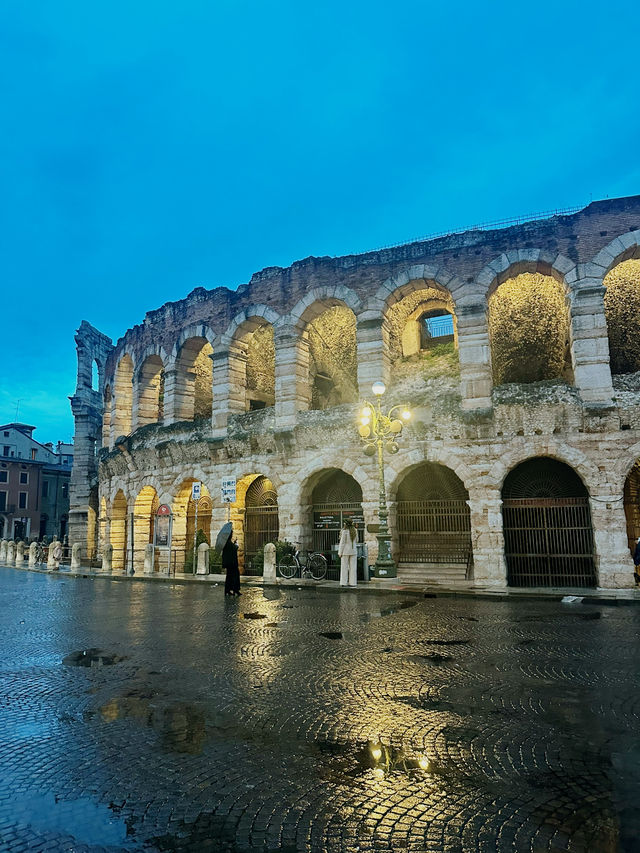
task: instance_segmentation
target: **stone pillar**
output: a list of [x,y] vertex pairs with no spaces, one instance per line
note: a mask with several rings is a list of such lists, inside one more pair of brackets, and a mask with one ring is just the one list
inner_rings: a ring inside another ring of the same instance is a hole
[[8,565],[15,565],[16,547],[15,543],[13,541],[9,541],[7,547],[7,554],[6,561]]
[[583,401],[588,405],[598,407],[608,407],[612,405],[613,388],[610,366],[608,333],[604,308],[604,297],[605,289],[599,281],[586,279],[577,284],[572,293],[571,310],[571,354],[575,385],[579,390]]
[[20,541],[16,544],[15,557],[15,566],[22,567],[24,563],[24,542]]
[[358,383],[361,398],[369,398],[371,394],[371,385],[376,381],[382,381],[388,386],[390,381],[389,337],[388,322],[376,312],[367,311],[362,313],[357,320],[357,341]]
[[8,541],[4,538],[0,543],[0,564],[5,564],[7,561],[7,553]]
[[37,561],[37,542],[32,542],[29,547],[29,559],[28,563],[29,567],[35,566]]
[[179,420],[178,395],[177,389],[178,381],[178,367],[175,365],[165,369],[164,382],[164,412],[163,423],[166,425],[172,424]]
[[268,542],[264,547],[263,579],[268,582],[275,581],[276,577],[276,548],[274,543]]
[[71,558],[71,563],[70,567],[72,570],[81,568],[81,558],[82,546],[80,542],[75,542],[72,547]]
[[204,542],[198,546],[197,553],[197,569],[196,571],[197,575],[207,575],[209,571],[209,547],[208,543]]
[[102,555],[102,571],[106,573],[112,573],[113,548],[112,544],[108,543],[104,545]]
[[484,303],[474,303],[466,305],[457,305],[456,310],[460,373],[460,387],[463,410],[487,409],[492,407],[491,393],[493,385],[492,380],[490,346],[486,308]]
[[617,494],[593,494],[590,498],[590,504],[595,547],[598,584],[599,588],[634,588],[634,564],[628,545],[626,519],[623,502]]
[[472,493],[468,502],[470,509],[470,518],[474,561],[473,574],[474,586],[506,587],[507,583],[507,569],[504,551],[502,504],[500,492],[489,489]]
[[214,434],[221,434],[225,432],[230,415],[246,412],[246,366],[247,360],[246,345],[239,341],[235,341],[230,344],[222,342],[214,351],[211,356],[213,363],[213,384],[215,391],[213,398],[212,415],[212,427]]
[[292,326],[274,327],[275,357],[275,421],[277,430],[291,430],[295,425],[298,412],[308,410],[311,400],[311,388],[309,378],[309,348],[307,338],[296,328]]
[[150,575],[154,573],[155,553],[155,547],[153,543],[148,543],[145,547],[144,556],[144,560],[143,571],[145,575]]
[[54,550],[59,541],[54,538],[50,544],[48,550],[47,568],[50,570],[57,570],[60,566],[56,566],[56,562],[54,558]]

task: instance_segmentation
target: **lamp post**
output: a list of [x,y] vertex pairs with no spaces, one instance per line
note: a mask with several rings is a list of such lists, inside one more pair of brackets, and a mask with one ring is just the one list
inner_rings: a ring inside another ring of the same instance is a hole
[[[375,405],[365,401],[360,418],[359,434],[364,443],[364,451],[367,456],[377,456],[379,480],[379,523],[377,531],[378,547],[378,554],[375,565],[375,577],[397,577],[397,567],[391,555],[391,539],[388,523],[384,466],[384,450],[391,454],[397,453],[399,448],[395,440],[402,433],[403,421],[410,419],[410,413],[406,407],[398,405],[393,407],[384,413],[382,409],[382,397],[386,390],[384,382],[378,381],[373,383],[372,389],[375,399]],[[400,412],[400,417],[393,416],[395,412]]]

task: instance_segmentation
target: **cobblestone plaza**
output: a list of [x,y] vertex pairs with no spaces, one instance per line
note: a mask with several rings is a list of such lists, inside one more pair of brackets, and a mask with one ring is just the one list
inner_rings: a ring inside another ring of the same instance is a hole
[[583,851],[591,853],[640,850],[640,751],[637,641],[640,613],[636,606],[568,605],[556,601],[431,597],[393,593],[245,586],[241,600],[224,600],[222,587],[75,578],[0,569],[0,634],[3,652],[0,679],[0,851],[290,851]]

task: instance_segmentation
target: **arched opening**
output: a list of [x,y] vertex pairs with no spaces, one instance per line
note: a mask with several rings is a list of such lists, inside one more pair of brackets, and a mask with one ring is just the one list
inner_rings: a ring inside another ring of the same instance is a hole
[[201,497],[195,501],[192,496],[194,478],[189,478],[182,483],[174,499],[172,507],[172,534],[171,563],[172,569],[178,572],[193,573],[197,565],[196,549],[199,543],[198,538],[211,544],[211,528],[212,506],[210,494],[205,484],[201,483]]
[[253,411],[273,406],[275,402],[275,347],[273,326],[259,317],[252,317],[245,321],[236,332],[230,347],[231,373],[235,385],[244,397],[239,402],[239,409],[245,411]]
[[193,337],[186,340],[182,346],[176,364],[177,377],[176,398],[176,418],[180,421],[188,421],[211,417],[212,410],[213,380],[212,345],[203,337]]
[[304,337],[308,344],[309,364],[310,409],[325,409],[345,403],[352,403],[358,401],[357,368],[356,324],[355,313],[349,308],[340,304],[329,307],[316,303],[311,308],[313,318],[308,321]]
[[636,543],[640,536],[640,460],[637,460],[626,479],[624,487],[624,508],[627,525],[627,533],[629,549],[633,555]]
[[111,514],[110,535],[110,543],[113,547],[112,566],[112,570],[124,572],[127,564],[128,525],[127,510],[127,501],[122,490],[119,490],[116,495],[113,501]]
[[389,325],[389,354],[392,362],[421,355],[426,357],[435,349],[454,352],[457,346],[457,327],[453,300],[448,291],[435,284],[414,290],[401,298],[388,309],[386,317]]
[[[358,532],[358,540],[361,544],[364,540],[364,518],[362,506],[362,489],[354,478],[340,469],[332,468],[321,472],[315,477],[316,481],[311,493],[312,550],[322,553],[328,561],[328,579],[339,580],[340,561],[337,555],[337,547],[343,522],[347,518],[351,519]],[[360,580],[363,571],[359,565],[358,570]]]
[[524,272],[501,282],[489,297],[489,329],[494,383],[528,383],[546,380],[571,378],[568,313],[563,285],[552,276],[538,272]]
[[102,440],[103,447],[109,447],[110,443],[111,429],[112,393],[111,392],[111,387],[107,385],[104,392]]
[[134,540],[134,570],[141,573],[144,569],[144,561],[146,546],[154,541],[154,526],[159,503],[158,496],[153,486],[144,486],[138,494],[135,501],[133,526]]
[[115,374],[111,415],[112,432],[115,440],[120,436],[130,435],[132,427],[133,363],[130,355],[126,354],[119,361]]
[[272,482],[265,475],[259,475],[254,478],[246,490],[244,501],[245,512],[244,517],[244,573],[251,575],[263,575],[263,561],[262,556],[264,545],[270,542],[277,542],[279,534],[278,497]]
[[608,330],[611,370],[613,374],[626,374],[640,371],[640,337],[637,332],[638,317],[640,317],[640,259],[632,258],[618,264],[605,276],[604,283],[606,289],[604,297],[605,312]]
[[91,388],[95,391],[99,391],[100,381],[100,376],[99,367],[97,361],[94,359],[92,363]]
[[450,469],[440,464],[425,462],[407,473],[398,486],[396,498],[397,556],[400,576],[433,580],[461,581],[471,579],[473,556],[468,492],[459,477]]
[[506,476],[502,490],[502,511],[508,585],[519,587],[591,587],[596,585],[594,554],[594,542],[588,494],[583,482],[574,470],[563,462],[547,457],[535,457],[520,463]]
[[137,393],[137,428],[148,424],[162,422],[164,406],[164,365],[159,355],[151,355],[145,359],[141,366],[138,374]]

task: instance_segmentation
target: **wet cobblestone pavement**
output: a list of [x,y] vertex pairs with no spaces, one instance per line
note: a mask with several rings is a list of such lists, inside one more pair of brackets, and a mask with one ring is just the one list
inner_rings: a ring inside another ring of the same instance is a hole
[[561,604],[557,602],[408,597],[403,595],[246,587],[240,600],[225,600],[222,587],[114,582],[107,579],[77,579],[0,569],[0,851],[76,851],[286,851],[586,851],[640,851],[640,701],[638,647],[640,608]]

